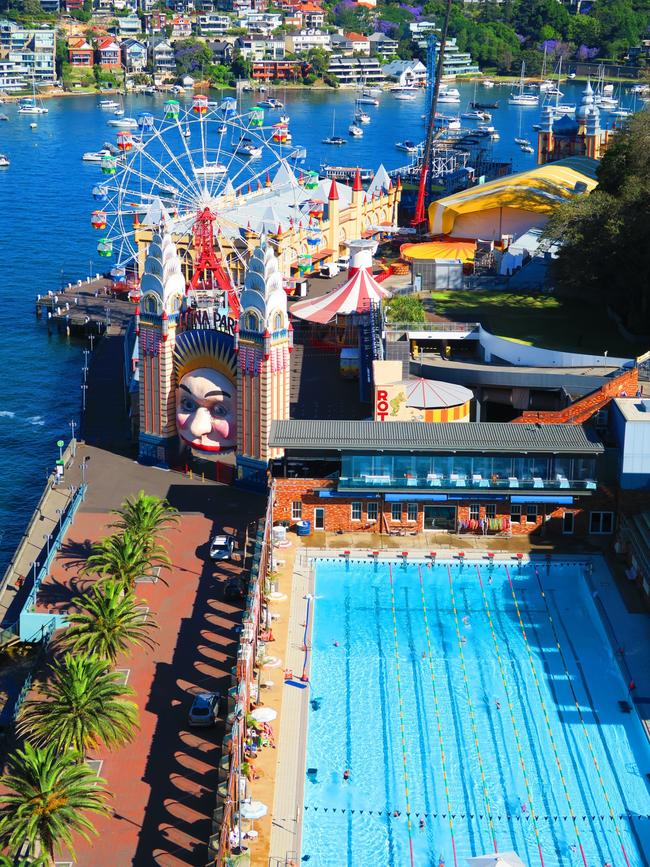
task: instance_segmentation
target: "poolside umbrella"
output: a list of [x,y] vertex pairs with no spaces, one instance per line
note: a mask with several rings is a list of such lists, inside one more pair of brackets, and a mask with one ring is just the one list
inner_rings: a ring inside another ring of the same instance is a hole
[[483,855],[467,859],[467,864],[471,867],[527,867],[524,863],[514,851],[505,851],[505,852]]
[[267,707],[261,707],[253,710],[251,713],[252,718],[258,722],[264,723],[268,723],[276,719],[277,713],[274,709]]
[[260,819],[266,815],[268,811],[268,809],[266,805],[260,801],[248,800],[240,802],[240,815],[242,819],[248,819],[251,823],[251,828],[254,820]]

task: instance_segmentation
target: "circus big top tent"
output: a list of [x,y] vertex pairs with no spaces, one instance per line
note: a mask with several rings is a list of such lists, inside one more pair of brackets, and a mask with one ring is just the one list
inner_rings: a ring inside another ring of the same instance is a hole
[[349,278],[342,286],[323,296],[298,302],[291,307],[291,314],[305,320],[320,324],[326,324],[339,315],[368,312],[372,303],[376,303],[390,296],[390,292],[381,286],[372,276],[372,249],[375,243],[371,241],[351,241],[349,245],[350,251],[350,259]]

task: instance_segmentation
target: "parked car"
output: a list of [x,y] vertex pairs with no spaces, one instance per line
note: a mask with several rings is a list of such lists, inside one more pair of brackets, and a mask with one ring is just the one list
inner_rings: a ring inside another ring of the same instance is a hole
[[202,693],[195,695],[188,716],[188,723],[192,726],[210,726],[215,724],[218,715],[221,696],[219,692],[212,692],[210,693]]
[[243,599],[246,594],[246,584],[244,580],[237,576],[228,579],[224,586],[224,599],[234,601]]
[[210,557],[214,560],[231,560],[234,552],[236,540],[232,534],[226,533],[222,533],[214,536],[210,545]]

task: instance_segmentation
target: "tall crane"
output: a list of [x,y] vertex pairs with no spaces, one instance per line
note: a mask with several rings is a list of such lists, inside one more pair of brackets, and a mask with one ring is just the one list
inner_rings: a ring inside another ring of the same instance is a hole
[[[447,1],[437,60],[435,79],[430,101],[427,129],[415,209],[411,224],[415,227],[419,227],[426,222],[426,194],[433,144],[435,137],[435,122],[439,92],[442,77],[444,56],[449,22],[453,0]],[[435,37],[431,36],[428,51],[435,51]]]

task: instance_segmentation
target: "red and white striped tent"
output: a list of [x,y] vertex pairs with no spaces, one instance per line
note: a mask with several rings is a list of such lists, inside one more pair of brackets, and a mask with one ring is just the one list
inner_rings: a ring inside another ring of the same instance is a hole
[[[302,319],[324,325],[339,315],[368,312],[372,303],[376,303],[390,296],[390,292],[379,284],[372,275],[370,254],[357,256],[352,254],[349,272],[349,279],[339,288],[323,296],[298,302],[291,307],[290,313]],[[353,245],[357,242],[350,242],[351,252]]]

